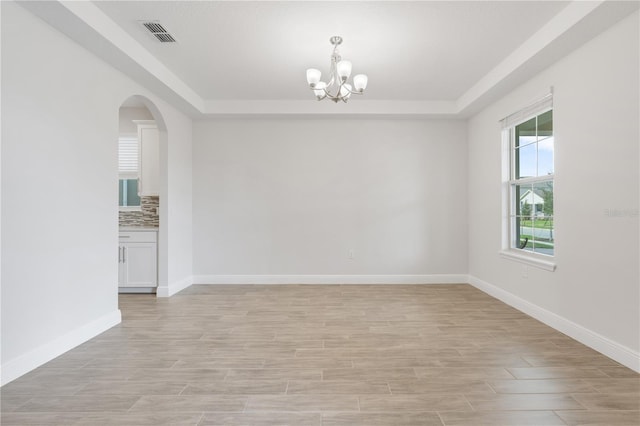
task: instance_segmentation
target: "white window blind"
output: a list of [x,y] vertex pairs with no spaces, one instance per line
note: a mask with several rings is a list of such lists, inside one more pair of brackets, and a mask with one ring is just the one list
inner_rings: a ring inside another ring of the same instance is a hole
[[139,150],[137,137],[119,137],[118,162],[118,167],[120,178],[137,178],[139,173]]

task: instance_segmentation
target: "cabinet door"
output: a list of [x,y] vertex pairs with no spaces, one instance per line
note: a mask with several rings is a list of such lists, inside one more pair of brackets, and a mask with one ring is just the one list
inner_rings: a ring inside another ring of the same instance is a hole
[[123,245],[119,245],[118,248],[118,286],[124,286],[126,283],[126,270],[125,266],[123,262]]
[[124,282],[119,286],[124,287],[157,287],[157,270],[156,261],[157,257],[156,248],[156,243],[129,243],[123,245],[123,258],[124,262],[121,264],[124,269]]
[[157,127],[146,125],[139,125],[138,131],[140,143],[140,173],[139,194],[142,196],[159,196],[159,135]]

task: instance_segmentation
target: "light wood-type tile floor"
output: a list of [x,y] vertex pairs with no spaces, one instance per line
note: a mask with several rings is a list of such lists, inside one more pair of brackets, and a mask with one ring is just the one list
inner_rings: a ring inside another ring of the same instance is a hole
[[123,323],[2,388],[2,425],[351,425],[640,425],[640,375],[468,285],[269,285],[224,286],[194,286],[167,300],[148,295],[120,295]]

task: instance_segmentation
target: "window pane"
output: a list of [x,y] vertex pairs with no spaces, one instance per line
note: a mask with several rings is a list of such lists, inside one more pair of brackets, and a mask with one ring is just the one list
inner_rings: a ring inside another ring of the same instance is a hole
[[536,129],[536,119],[535,117],[531,119],[516,126],[515,130],[516,142],[515,147],[520,147],[531,143],[536,141],[537,134]]
[[533,249],[533,223],[530,217],[512,217],[512,225],[516,231],[516,237],[513,243],[515,248],[532,251]]
[[119,179],[119,206],[140,206],[140,198],[138,195],[138,179]]
[[553,255],[554,251],[553,230],[553,181],[522,185],[514,184],[512,188],[512,194],[517,202],[511,217],[511,228],[513,233],[512,248],[549,255]]
[[554,255],[553,228],[553,217],[547,217],[545,218],[535,218],[533,222],[534,235],[533,250],[534,252],[548,255]]
[[536,205],[535,214],[536,217],[542,217],[553,216],[554,212],[553,201],[553,181],[546,182],[541,182],[533,184],[533,191]]
[[553,135],[553,130],[552,109],[538,116],[538,122],[537,127],[539,139],[542,139],[549,136]]
[[512,195],[514,200],[518,200],[515,204],[511,220],[511,229],[514,234],[512,240],[512,248],[525,248],[531,238],[531,224],[532,205],[528,199],[529,199],[532,192],[532,184],[520,185],[514,184],[512,187]]
[[555,173],[554,172],[554,137],[548,137],[538,142],[538,165],[537,176],[543,176]]
[[554,255],[554,222],[552,217],[539,218],[533,217],[527,217],[511,216],[511,225],[515,232],[515,237],[512,243],[514,248],[547,255]]
[[552,111],[548,111],[523,123],[515,127],[515,138],[514,147],[515,160],[513,178],[518,179],[528,177],[536,177],[549,175],[554,173],[554,147],[553,130]]
[[516,185],[516,194],[518,194],[518,201],[519,209],[516,214],[527,217],[532,216],[535,212],[534,208],[537,200],[535,194],[534,194],[532,185]]
[[514,184],[513,189],[514,199],[518,200],[514,213],[511,217],[511,228],[514,233],[511,247],[542,254],[554,255],[554,238],[553,201],[553,181],[522,185]]
[[530,144],[517,149],[516,150],[516,171],[515,178],[517,179],[525,177],[529,177],[536,176],[537,170],[537,155],[536,144]]

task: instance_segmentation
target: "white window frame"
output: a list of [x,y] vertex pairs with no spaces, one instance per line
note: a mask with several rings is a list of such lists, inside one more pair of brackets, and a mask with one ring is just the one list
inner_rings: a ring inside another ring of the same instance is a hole
[[[555,165],[553,174],[541,176],[515,179],[515,128],[520,124],[553,109],[553,95],[550,93],[544,97],[519,111],[506,117],[501,121],[502,127],[502,178],[503,184],[502,223],[503,227],[502,238],[502,248],[499,254],[504,258],[549,271],[554,271],[556,268],[554,247],[554,256],[516,248],[515,243],[516,232],[515,225],[511,219],[515,212],[516,204],[521,200],[515,200],[516,186],[544,182],[554,182],[555,172]],[[554,191],[554,206],[555,204],[555,189]]]

